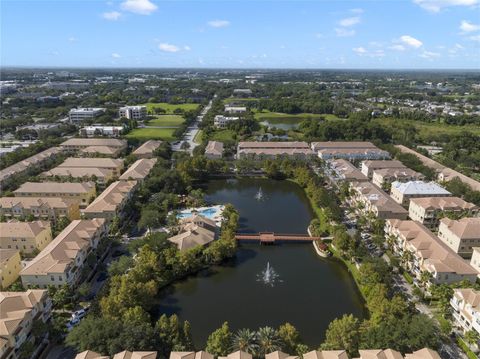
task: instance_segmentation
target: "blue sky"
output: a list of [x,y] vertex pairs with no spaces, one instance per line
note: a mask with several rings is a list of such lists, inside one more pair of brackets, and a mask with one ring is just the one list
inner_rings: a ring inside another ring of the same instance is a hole
[[480,0],[415,0],[325,1],[321,0],[301,1],[231,1],[227,0],[207,1],[202,0],[188,1],[125,0],[113,1],[87,0],[78,1],[70,0],[42,1],[2,0],[1,5],[1,66],[160,67],[298,68],[480,68]]

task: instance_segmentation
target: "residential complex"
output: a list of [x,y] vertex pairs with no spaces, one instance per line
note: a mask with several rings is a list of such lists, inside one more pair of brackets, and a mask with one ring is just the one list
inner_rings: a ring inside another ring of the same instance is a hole
[[470,288],[459,288],[454,290],[454,292],[450,302],[452,309],[452,315],[454,319],[454,324],[465,332],[472,330],[480,334],[480,291]]
[[210,159],[218,159],[222,158],[223,154],[224,146],[222,142],[216,141],[209,141],[205,149],[205,156]]
[[391,188],[391,184],[394,182],[398,182],[421,181],[426,177],[424,175],[408,168],[384,168],[375,170],[374,169],[372,182],[376,185],[382,188]]
[[[125,350],[125,351],[115,354],[111,359],[157,359],[157,351],[129,351]],[[76,355],[74,359],[110,359],[110,356],[104,356],[100,354],[93,351],[87,350]]]
[[97,125],[93,125],[91,126],[86,126],[79,130],[79,134],[82,136],[91,137],[100,136],[115,137],[119,137],[122,133],[125,127],[121,126],[109,126]]
[[44,179],[53,181],[58,179],[67,182],[72,180],[81,181],[91,181],[95,182],[98,186],[104,186],[108,182],[112,180],[116,177],[115,171],[111,168],[85,167],[63,167],[59,166],[44,172],[40,174],[40,177]]
[[131,153],[134,155],[138,158],[150,158],[154,157],[154,153],[157,148],[162,144],[162,141],[158,140],[149,140],[144,143],[139,147]]
[[336,141],[334,142],[312,142],[311,145],[312,150],[318,155],[318,157],[324,160],[337,159],[346,159],[351,161],[366,160],[387,159],[391,158],[389,153],[378,148],[370,142],[348,142]]
[[391,188],[391,197],[398,203],[404,206],[409,207],[409,201],[414,198],[427,197],[442,197],[451,196],[451,193],[439,185],[434,182],[412,181],[403,183],[397,181],[392,183]]
[[214,126],[222,129],[227,127],[228,123],[233,122],[239,120],[239,117],[229,117],[221,115],[216,115],[214,118]]
[[38,182],[26,182],[13,192],[16,197],[55,197],[67,200],[71,199],[77,201],[81,208],[86,206],[96,195],[96,190],[94,182],[69,183],[47,182],[36,183]]
[[76,109],[71,109],[69,112],[69,117],[70,123],[75,123],[73,124],[87,120],[93,119],[105,113],[106,108],[74,108]]
[[472,256],[470,261],[470,265],[475,269],[476,269],[478,273],[477,277],[480,279],[480,247],[473,247],[472,250]]
[[98,246],[99,241],[106,233],[107,229],[104,218],[96,218],[91,220],[74,220],[51,242],[33,259],[27,263],[24,269],[20,273],[23,285],[27,287],[30,286],[37,286],[40,288],[46,288],[50,285],[59,287],[65,284],[71,285],[75,285],[78,280],[83,266],[89,253]]
[[480,247],[480,217],[474,218],[463,218],[458,220],[454,220],[447,218],[441,218],[438,233],[438,237],[455,252],[464,258],[470,259],[472,255],[474,247]]
[[127,141],[122,139],[102,138],[72,138],[63,142],[60,146],[67,151],[75,152],[81,150],[87,149],[89,147],[111,147],[116,149],[122,152],[127,148]]
[[390,237],[393,242],[393,247],[395,254],[403,258],[406,262],[406,266],[420,282],[422,279],[422,272],[429,272],[431,277],[429,283],[436,284],[448,284],[466,280],[475,283],[478,272],[462,258],[444,243],[423,225],[417,222],[409,220],[387,220],[385,228],[386,235]]
[[354,165],[350,162],[344,159],[338,159],[336,160],[331,160],[327,162],[329,168],[331,169],[334,179],[339,180],[351,182],[353,181],[360,182],[368,181],[368,178]]
[[79,219],[80,215],[79,206],[78,202],[71,200],[67,200],[56,197],[0,197],[0,216],[3,216],[8,219],[11,218],[26,218],[30,216],[44,220],[49,220],[54,222],[61,217],[65,217],[70,220]]
[[478,215],[480,208],[472,203],[469,203],[458,197],[425,197],[421,198],[413,198],[410,200],[409,211],[409,217],[413,220],[420,222],[430,229],[437,229],[441,218],[448,216],[461,217],[473,217]]
[[147,114],[147,110],[146,106],[124,106],[126,107],[121,107],[119,110],[119,118],[124,117],[128,119],[137,120],[141,120],[145,118]]
[[18,250],[23,254],[30,254],[43,249],[52,241],[52,233],[50,223],[46,221],[21,222],[14,220],[7,222],[0,222],[0,249],[14,249]]
[[124,151],[125,150],[119,147],[99,146],[90,146],[79,150],[78,154],[83,157],[119,157]]
[[247,110],[247,108],[243,106],[237,106],[229,105],[225,105],[224,111],[225,113],[234,114],[238,114],[245,113]]
[[27,342],[35,339],[31,332],[35,322],[38,321],[45,323],[50,319],[52,306],[51,299],[49,298],[46,290],[32,289],[25,292],[0,292],[0,357],[3,359],[19,359],[22,346]]
[[119,178],[119,180],[130,180],[143,181],[148,175],[154,166],[158,159],[152,158],[154,159],[140,159],[133,163]]
[[79,168],[90,168],[105,169],[113,171],[113,176],[118,177],[123,169],[124,165],[123,163],[123,159],[103,158],[81,158],[69,157],[62,163],[57,168],[66,168],[70,169]]
[[245,157],[266,157],[291,156],[304,159],[314,155],[314,153],[306,142],[239,142],[237,148],[237,158]]
[[0,290],[4,290],[12,284],[18,279],[21,268],[22,270],[20,251],[16,249],[0,249]]
[[406,167],[402,162],[395,160],[366,160],[368,161],[363,161],[361,165],[361,169],[362,173],[370,179],[372,179],[374,171],[382,169],[405,169]]

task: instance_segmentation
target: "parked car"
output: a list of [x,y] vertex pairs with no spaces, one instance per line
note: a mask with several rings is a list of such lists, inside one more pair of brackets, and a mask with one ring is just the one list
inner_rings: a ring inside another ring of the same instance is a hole
[[67,331],[71,331],[73,328],[74,327],[80,323],[80,319],[78,318],[74,318],[76,319],[73,319],[68,322],[67,321],[66,328],[67,326]]
[[376,249],[376,248],[375,244],[371,243],[366,245],[367,249],[371,250]]
[[74,312],[71,317],[72,319],[72,321],[77,319],[80,320],[84,317],[85,317],[89,310],[89,307],[85,307],[87,308],[83,308]]

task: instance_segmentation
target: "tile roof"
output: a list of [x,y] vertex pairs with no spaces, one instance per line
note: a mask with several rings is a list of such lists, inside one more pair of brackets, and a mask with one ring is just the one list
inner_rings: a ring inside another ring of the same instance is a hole
[[441,218],[440,223],[448,227],[449,231],[459,238],[464,239],[480,239],[480,217],[475,217],[473,218],[462,218],[458,220],[452,220],[448,218]]
[[133,190],[137,183],[136,181],[116,181],[109,185],[94,201],[89,204],[85,210],[83,210],[83,213],[95,213],[109,211],[115,211],[119,205],[123,202],[130,192]]
[[115,168],[123,166],[123,159],[103,158],[80,158],[68,157],[63,163],[58,166],[59,168],[64,167],[68,167],[75,168],[73,167],[82,168],[89,168],[93,167],[100,168]]
[[209,141],[205,149],[205,154],[208,154],[217,155],[221,156],[223,153],[224,146],[222,142],[214,141]]
[[85,178],[89,178],[94,176],[98,178],[105,178],[113,176],[113,170],[109,168],[87,167],[79,168],[81,167],[56,167],[48,171],[41,173],[40,177],[53,177],[57,176],[62,177]]
[[163,141],[155,140],[150,140],[144,143],[134,151],[133,150],[132,154],[137,155],[151,154],[152,153],[161,145]]
[[77,146],[75,147],[81,146],[85,147],[92,146],[97,146],[120,147],[125,147],[128,141],[120,139],[102,138],[71,138],[62,143],[61,146]]
[[129,180],[127,179],[139,180],[143,179],[148,176],[151,170],[154,166],[158,159],[154,158],[152,159],[140,159],[135,162],[118,178],[121,180]]
[[55,193],[59,194],[66,193],[78,193],[80,194],[89,192],[96,187],[93,182],[83,182],[79,183],[73,182],[69,183],[47,182],[36,183],[38,182],[26,182],[19,187],[14,193]]
[[478,208],[475,204],[469,203],[458,197],[430,197],[412,198],[409,202],[414,203],[418,206],[427,209],[425,210],[438,209],[445,211],[457,209],[470,210]]
[[35,238],[39,234],[45,230],[50,230],[50,221],[44,221],[22,222],[14,220],[7,222],[0,222],[0,238]]
[[42,208],[57,209],[65,209],[69,208],[73,204],[77,203],[73,200],[64,199],[59,197],[0,197],[0,208],[10,209],[14,207],[29,208],[28,209],[40,207]]

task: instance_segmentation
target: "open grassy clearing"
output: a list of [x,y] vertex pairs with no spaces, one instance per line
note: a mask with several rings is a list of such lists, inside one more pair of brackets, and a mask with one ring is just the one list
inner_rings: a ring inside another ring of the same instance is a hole
[[147,128],[138,128],[140,129],[135,129],[126,135],[126,138],[133,138],[141,140],[155,139],[159,139],[168,141],[175,140],[173,133],[176,129],[169,129]]
[[296,121],[300,122],[306,119],[318,119],[323,118],[327,120],[340,120],[342,119],[332,114],[314,114],[310,113],[288,114],[284,113],[272,112],[264,110],[260,112],[255,111],[254,115],[256,120],[263,121],[268,121],[271,123],[275,123],[285,122],[292,123]]
[[210,140],[223,141],[234,140],[234,135],[235,135],[234,131],[228,130],[218,130],[220,131],[216,131],[211,135]]
[[383,125],[391,127],[396,127],[400,124],[405,124],[413,126],[419,131],[420,136],[438,135],[445,134],[458,134],[462,132],[469,132],[480,136],[480,126],[470,125],[460,126],[441,123],[436,122],[430,123],[405,119],[383,118],[373,120],[378,122]]
[[161,108],[165,110],[167,115],[168,114],[173,114],[176,109],[181,109],[185,111],[194,110],[198,108],[200,104],[179,104],[159,103],[145,103],[147,104],[143,104],[147,107],[147,112],[149,112],[153,111],[153,109],[157,108]]
[[176,126],[177,127],[185,121],[183,117],[178,115],[154,115],[155,118],[151,120],[147,123],[147,126],[168,126],[172,127]]

